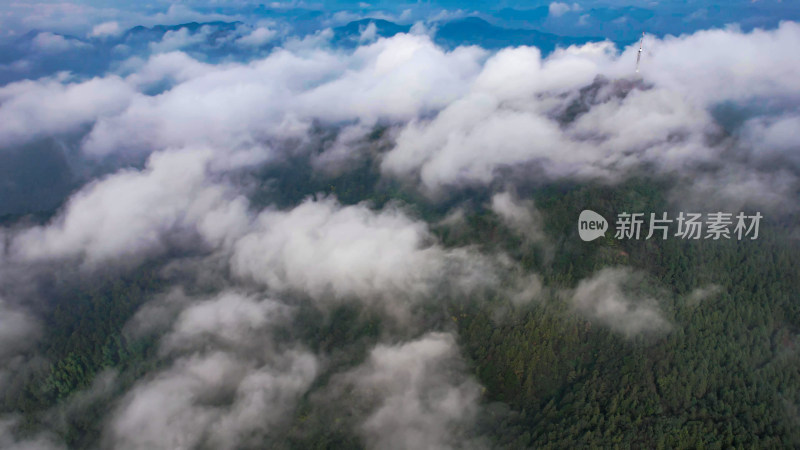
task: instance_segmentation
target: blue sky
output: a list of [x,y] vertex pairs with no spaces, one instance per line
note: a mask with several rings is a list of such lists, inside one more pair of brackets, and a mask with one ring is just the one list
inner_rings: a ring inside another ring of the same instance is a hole
[[8,1],[0,3],[0,28],[2,35],[16,35],[32,30],[50,30],[81,35],[99,23],[116,21],[125,26],[140,24],[173,23],[219,19],[251,21],[278,16],[292,22],[300,18],[308,19],[309,10],[315,12],[320,21],[317,25],[322,28],[337,16],[341,20],[365,17],[380,17],[408,23],[435,18],[455,18],[467,15],[478,15],[501,26],[537,29],[563,35],[602,35],[614,39],[628,39],[639,32],[638,28],[645,27],[655,34],[679,34],[707,28],[738,24],[745,30],[755,27],[774,28],[782,20],[800,20],[800,5],[794,2],[771,0],[738,0],[726,2],[696,1],[654,1],[650,2],[618,1],[566,1],[558,2],[536,1],[464,1],[442,0],[434,2],[345,1],[333,0],[311,1],[185,1],[181,2],[153,1],[144,3],[120,1],[75,0],[26,2]]

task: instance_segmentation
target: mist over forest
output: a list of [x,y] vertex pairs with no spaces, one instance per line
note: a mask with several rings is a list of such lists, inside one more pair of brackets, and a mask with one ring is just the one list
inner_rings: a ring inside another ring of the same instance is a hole
[[[624,448],[789,448],[800,446],[800,57],[800,8],[790,2],[624,2],[435,3],[155,2],[144,5],[87,1],[0,4],[0,448],[19,449],[347,449]],[[609,230],[588,242],[580,234],[579,214],[586,209],[608,220]],[[678,217],[698,213],[706,221],[696,240],[678,234]],[[645,221],[638,239],[619,233],[619,214],[642,213]],[[713,238],[713,213],[730,214],[730,234]],[[647,226],[654,217],[673,219],[664,237]],[[759,228],[735,229],[737,215],[760,218]]]

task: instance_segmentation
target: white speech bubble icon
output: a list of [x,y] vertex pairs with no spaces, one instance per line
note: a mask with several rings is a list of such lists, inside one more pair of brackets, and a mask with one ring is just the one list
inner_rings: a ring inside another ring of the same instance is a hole
[[591,241],[605,235],[605,233],[608,228],[608,223],[604,217],[597,213],[591,210],[583,210],[580,214],[578,224],[579,237],[584,241]]

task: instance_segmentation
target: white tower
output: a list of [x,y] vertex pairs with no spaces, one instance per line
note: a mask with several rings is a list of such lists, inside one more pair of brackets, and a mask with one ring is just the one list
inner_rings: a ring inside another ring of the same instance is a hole
[[642,36],[640,42],[640,46],[637,54],[636,67],[636,73],[639,73],[639,66],[641,57],[643,50],[643,41],[645,34],[646,33],[642,32]]

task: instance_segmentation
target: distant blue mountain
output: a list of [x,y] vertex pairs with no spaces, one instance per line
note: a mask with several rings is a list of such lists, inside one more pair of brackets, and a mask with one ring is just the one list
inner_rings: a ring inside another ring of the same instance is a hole
[[[564,36],[601,36],[622,46],[637,41],[642,31],[658,36],[686,34],[705,29],[723,27],[729,24],[738,24],[744,32],[757,28],[774,28],[783,20],[800,20],[800,1],[745,1],[720,3],[704,1],[679,2],[660,1],[650,3],[642,2],[640,6],[605,4],[600,5],[589,2],[578,2],[579,6],[556,16],[551,15],[547,5],[530,8],[516,6],[484,11],[483,16],[505,28],[528,28]],[[575,3],[564,0],[571,5]]]
[[538,47],[544,55],[551,52],[557,47],[566,47],[576,44],[581,44],[592,41],[603,41],[603,37],[570,37],[537,31],[533,29],[511,28],[505,28],[494,25],[480,18],[474,17],[469,17],[462,19],[448,22],[440,26],[436,34],[436,42],[447,47],[454,47],[460,45],[477,45],[489,49],[497,49],[509,46],[527,45]]
[[[545,55],[560,47],[608,39],[621,47],[637,42],[642,31],[657,36],[676,35],[738,22],[745,31],[757,27],[769,28],[776,26],[780,20],[800,20],[800,4],[787,3],[743,2],[722,6],[701,2],[661,2],[656,6],[594,5],[583,2],[558,15],[550,14],[549,3],[542,2],[522,10],[518,6],[484,10],[477,16],[436,23],[435,43],[448,48],[464,45],[477,45],[491,50],[508,46],[527,45],[539,47]],[[0,85],[24,78],[35,78],[61,71],[69,71],[81,76],[93,76],[107,71],[120,61],[133,56],[144,56],[149,52],[150,44],[162,41],[166,33],[183,29],[193,34],[205,27],[211,28],[204,39],[187,44],[180,49],[196,58],[212,62],[220,60],[247,60],[264,54],[282,41],[269,42],[256,49],[237,45],[232,37],[242,22],[192,22],[175,25],[137,26],[116,37],[88,38],[60,35],[68,43],[76,44],[57,51],[42,51],[36,44],[37,31],[32,31],[12,40],[0,41]],[[325,27],[332,13],[319,10],[300,8],[275,9],[260,5],[247,11],[247,17],[268,18],[282,24],[292,37],[307,36]],[[387,37],[410,31],[411,26],[380,19],[366,18],[333,28],[332,45],[348,48],[358,45],[363,31],[373,23],[378,37]]]
[[229,32],[235,30],[237,26],[241,25],[241,22],[234,22],[214,21],[201,23],[195,22],[186,23],[175,25],[158,25],[151,27],[137,26],[126,31],[123,35],[122,40],[139,39],[143,37],[153,39],[161,39],[166,32],[173,31],[177,31],[181,29],[185,29],[191,33],[195,33],[203,27],[208,26],[213,28],[219,33]]
[[[603,41],[602,37],[568,37],[527,29],[506,28],[494,25],[483,19],[476,17],[468,17],[440,24],[435,34],[434,42],[447,48],[452,48],[462,45],[476,45],[489,49],[497,49],[509,46],[527,45],[539,47],[544,54],[550,53],[557,47],[565,47],[575,44],[581,44],[591,41]],[[334,43],[346,46],[352,46],[357,44],[361,34],[370,24],[374,24],[376,28],[376,35],[382,37],[389,37],[399,33],[404,33],[410,31],[410,26],[397,24],[386,20],[376,19],[362,19],[334,29]]]
[[381,19],[373,19],[369,18],[350,22],[346,25],[334,28],[334,34],[333,43],[349,47],[357,45],[362,32],[366,30],[372,23],[376,28],[376,36],[381,37],[390,37],[400,33],[405,33],[409,32],[411,27],[407,25],[400,25],[393,22]]

